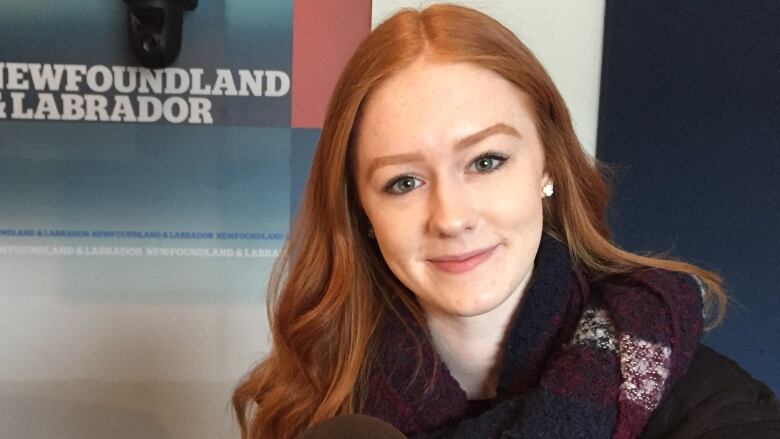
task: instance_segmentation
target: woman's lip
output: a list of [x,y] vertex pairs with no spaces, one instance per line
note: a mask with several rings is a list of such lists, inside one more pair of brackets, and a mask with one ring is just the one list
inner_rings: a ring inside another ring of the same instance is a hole
[[450,273],[463,273],[471,270],[479,265],[490,257],[498,245],[487,248],[462,254],[441,257],[427,260],[435,267],[440,270]]

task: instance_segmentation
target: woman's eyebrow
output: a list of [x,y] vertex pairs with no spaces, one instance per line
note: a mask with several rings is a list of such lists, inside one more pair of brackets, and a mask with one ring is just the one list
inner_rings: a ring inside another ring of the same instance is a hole
[[489,137],[498,134],[505,134],[514,136],[518,138],[522,138],[519,132],[515,128],[508,124],[500,122],[493,125],[468,136],[463,138],[456,142],[454,149],[458,151],[464,149]]
[[374,172],[378,169],[385,166],[404,163],[425,161],[423,155],[419,153],[404,153],[400,154],[384,156],[373,159],[368,168],[367,173],[367,177],[370,179]]
[[[457,152],[479,142],[491,136],[499,134],[505,134],[514,136],[518,138],[522,138],[519,132],[512,126],[503,122],[499,122],[475,133],[469,135],[457,141],[453,147]],[[400,154],[378,157],[372,160],[367,169],[367,177],[370,179],[374,172],[381,167],[395,164],[424,161],[423,155],[419,153],[404,153]]]

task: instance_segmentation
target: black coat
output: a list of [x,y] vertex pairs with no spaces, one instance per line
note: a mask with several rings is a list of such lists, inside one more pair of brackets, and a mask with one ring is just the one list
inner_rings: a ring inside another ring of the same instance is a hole
[[780,404],[766,385],[754,379],[733,361],[706,346],[701,345],[687,373],[676,385],[650,418],[642,435],[642,439],[717,439],[738,438],[761,439],[780,439]]
[[[766,385],[754,379],[734,362],[701,344],[688,371],[654,413],[646,425],[642,439],[776,439],[780,438],[780,404]],[[301,439],[401,439],[406,437],[391,425],[376,418],[362,415],[348,415],[333,418],[317,425],[306,433]]]

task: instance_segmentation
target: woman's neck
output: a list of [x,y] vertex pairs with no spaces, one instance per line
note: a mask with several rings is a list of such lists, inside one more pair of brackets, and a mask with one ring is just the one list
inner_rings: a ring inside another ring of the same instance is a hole
[[530,279],[532,270],[511,295],[497,307],[485,313],[474,316],[457,316],[424,307],[427,323],[436,352],[448,367],[449,371],[466,393],[468,399],[486,399],[495,396],[500,362],[504,341]]

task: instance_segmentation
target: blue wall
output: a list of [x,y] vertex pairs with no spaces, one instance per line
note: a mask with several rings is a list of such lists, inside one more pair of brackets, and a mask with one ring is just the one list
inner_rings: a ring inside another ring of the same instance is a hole
[[733,301],[724,325],[706,336],[704,342],[739,362],[744,368],[779,392],[780,388],[780,247],[780,45],[780,3],[775,0],[731,1],[694,1],[658,0],[651,2],[630,2],[607,0],[597,158],[613,166],[615,194],[610,217],[617,241],[629,250],[664,252],[721,273]]

